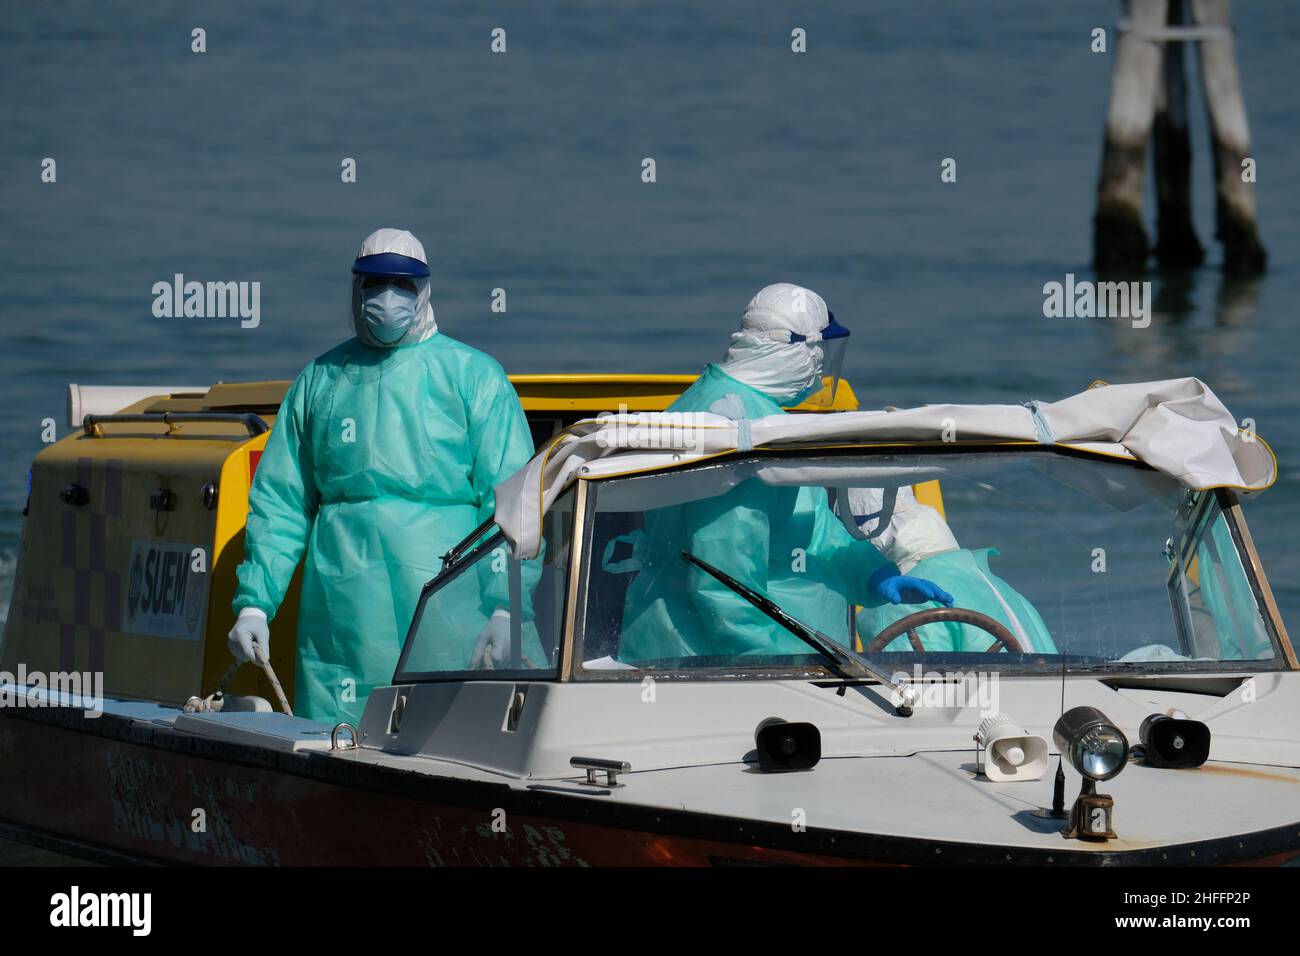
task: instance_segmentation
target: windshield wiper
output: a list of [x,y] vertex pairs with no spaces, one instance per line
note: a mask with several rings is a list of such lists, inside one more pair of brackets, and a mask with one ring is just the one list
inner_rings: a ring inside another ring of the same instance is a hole
[[910,716],[918,694],[914,687],[899,684],[887,672],[868,661],[857,656],[821,631],[794,618],[768,597],[742,583],[730,575],[683,549],[682,554],[684,559],[702,569],[816,651],[827,661],[833,671],[845,680],[873,679],[889,689],[902,704],[890,702],[901,716]]

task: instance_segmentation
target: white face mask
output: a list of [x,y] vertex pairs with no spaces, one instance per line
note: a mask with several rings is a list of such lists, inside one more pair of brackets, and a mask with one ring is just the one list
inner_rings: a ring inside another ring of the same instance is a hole
[[351,301],[353,330],[362,342],[376,348],[396,348],[419,343],[433,336],[438,329],[430,303],[430,280],[426,276],[413,279],[417,291],[413,294],[394,286],[363,290],[361,276],[353,275]]

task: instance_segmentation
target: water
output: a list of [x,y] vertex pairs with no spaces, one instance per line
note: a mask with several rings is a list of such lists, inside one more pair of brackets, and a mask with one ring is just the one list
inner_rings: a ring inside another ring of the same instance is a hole
[[[289,377],[347,333],[347,267],[362,237],[381,224],[410,228],[422,237],[434,263],[434,305],[443,331],[489,351],[511,371],[693,371],[720,355],[748,297],[767,281],[794,280],[820,291],[854,334],[846,370],[866,405],[1059,399],[1098,378],[1122,382],[1193,374],[1207,380],[1239,418],[1251,417],[1279,455],[1281,480],[1246,511],[1285,614],[1300,610],[1300,559],[1292,545],[1300,504],[1294,304],[1300,282],[1300,199],[1287,165],[1300,151],[1294,116],[1300,13],[1291,4],[1236,3],[1238,47],[1258,165],[1262,231],[1271,271],[1256,283],[1225,283],[1218,274],[1202,103],[1193,100],[1197,223],[1212,262],[1194,275],[1154,279],[1158,312],[1144,331],[1114,321],[1043,318],[1042,284],[1089,274],[1090,222],[1112,58],[1088,51],[1091,28],[1115,25],[1113,2],[1035,3],[794,4],[633,2],[530,5],[408,4],[371,21],[358,5],[281,9],[247,3],[146,5],[102,1],[13,6],[0,26],[0,262],[7,340],[0,352],[0,608],[12,583],[28,466],[47,415],[64,426],[65,384],[178,383]],[[262,324],[249,330],[230,319],[154,319],[151,286],[179,272],[191,279],[261,281]],[[489,31],[508,28],[508,54],[489,53]],[[791,27],[807,29],[809,53],[789,52]],[[209,53],[190,53],[190,29],[206,27]],[[56,185],[38,181],[44,156],[58,160]],[[340,183],[342,158],[357,159],[359,182]],[[942,158],[958,160],[957,183],[940,183]],[[657,183],[640,182],[642,158],[657,160]],[[489,311],[495,287],[507,289],[508,313]]]

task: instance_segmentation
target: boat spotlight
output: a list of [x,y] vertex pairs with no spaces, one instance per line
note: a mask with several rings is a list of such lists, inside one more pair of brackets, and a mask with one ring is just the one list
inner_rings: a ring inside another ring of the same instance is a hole
[[807,770],[815,766],[821,758],[821,739],[819,730],[814,724],[803,722],[788,722],[778,718],[767,718],[759,724],[755,733],[755,748],[758,756],[760,769],[766,772],[778,772]]
[[1211,734],[1207,724],[1193,720],[1178,712],[1176,716],[1172,714],[1152,714],[1145,719],[1140,728],[1140,738],[1144,753],[1144,763],[1153,767],[1186,769],[1199,767],[1208,759],[1211,739]]
[[1127,738],[1099,709],[1088,706],[1078,706],[1064,713],[1055,725],[1053,737],[1059,750],[1086,780],[1103,781],[1115,777],[1124,767],[1128,757],[1129,747]]
[[991,781],[998,782],[1035,780],[1042,777],[1048,764],[1048,745],[1044,738],[1031,734],[1003,713],[982,720],[974,738],[980,750],[977,760],[977,771]]
[[1060,752],[1083,777],[1082,789],[1070,813],[1070,822],[1065,836],[1085,839],[1104,840],[1116,837],[1112,827],[1113,813],[1113,798],[1096,792],[1096,783],[1113,778],[1124,769],[1129,755],[1129,744],[1125,734],[1098,709],[1090,706],[1078,706],[1062,714],[1054,728],[1053,738]]

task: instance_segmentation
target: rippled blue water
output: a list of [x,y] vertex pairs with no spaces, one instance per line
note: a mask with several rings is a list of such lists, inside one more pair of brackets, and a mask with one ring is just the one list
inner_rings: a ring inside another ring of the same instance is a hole
[[[363,5],[141,4],[108,2],[25,5],[0,27],[0,294],[7,337],[0,351],[0,599],[11,584],[27,470],[45,415],[64,421],[64,385],[286,378],[347,334],[347,268],[361,238],[380,224],[410,228],[422,237],[434,263],[434,303],[442,330],[491,352],[510,370],[693,371],[720,354],[747,298],[765,282],[790,279],[818,289],[855,334],[847,371],[866,405],[1056,399],[1099,379],[1127,381],[1197,374],[1211,384],[1238,417],[1253,417],[1280,457],[1282,480],[1247,510],[1284,611],[1300,610],[1300,561],[1292,544],[1300,508],[1295,301],[1300,281],[1300,197],[1290,168],[1300,149],[1295,112],[1300,16],[1292,4],[1238,3],[1239,52],[1258,162],[1262,228],[1273,266],[1257,283],[1224,283],[1214,264],[1177,280],[1154,276],[1158,308],[1152,327],[1042,316],[1042,284],[1089,272],[1090,224],[1111,58],[1088,52],[1089,30],[1115,23],[1114,3],[978,3],[684,3],[606,3],[386,5],[377,19]],[[262,325],[245,331],[232,319],[154,319],[150,286],[179,272],[192,279],[261,281]],[[1200,100],[1194,102],[1198,228],[1212,242],[1210,181]],[[508,29],[508,54],[489,53],[489,30]],[[809,53],[790,53],[789,30],[807,29]],[[190,28],[207,29],[208,53],[190,53]],[[340,183],[342,157],[358,160],[359,182]],[[508,289],[508,313],[488,310],[493,287]],[[58,183],[40,183],[39,162],[57,158]],[[957,183],[939,182],[943,157],[958,159]],[[656,158],[658,182],[640,182],[642,157]]]

